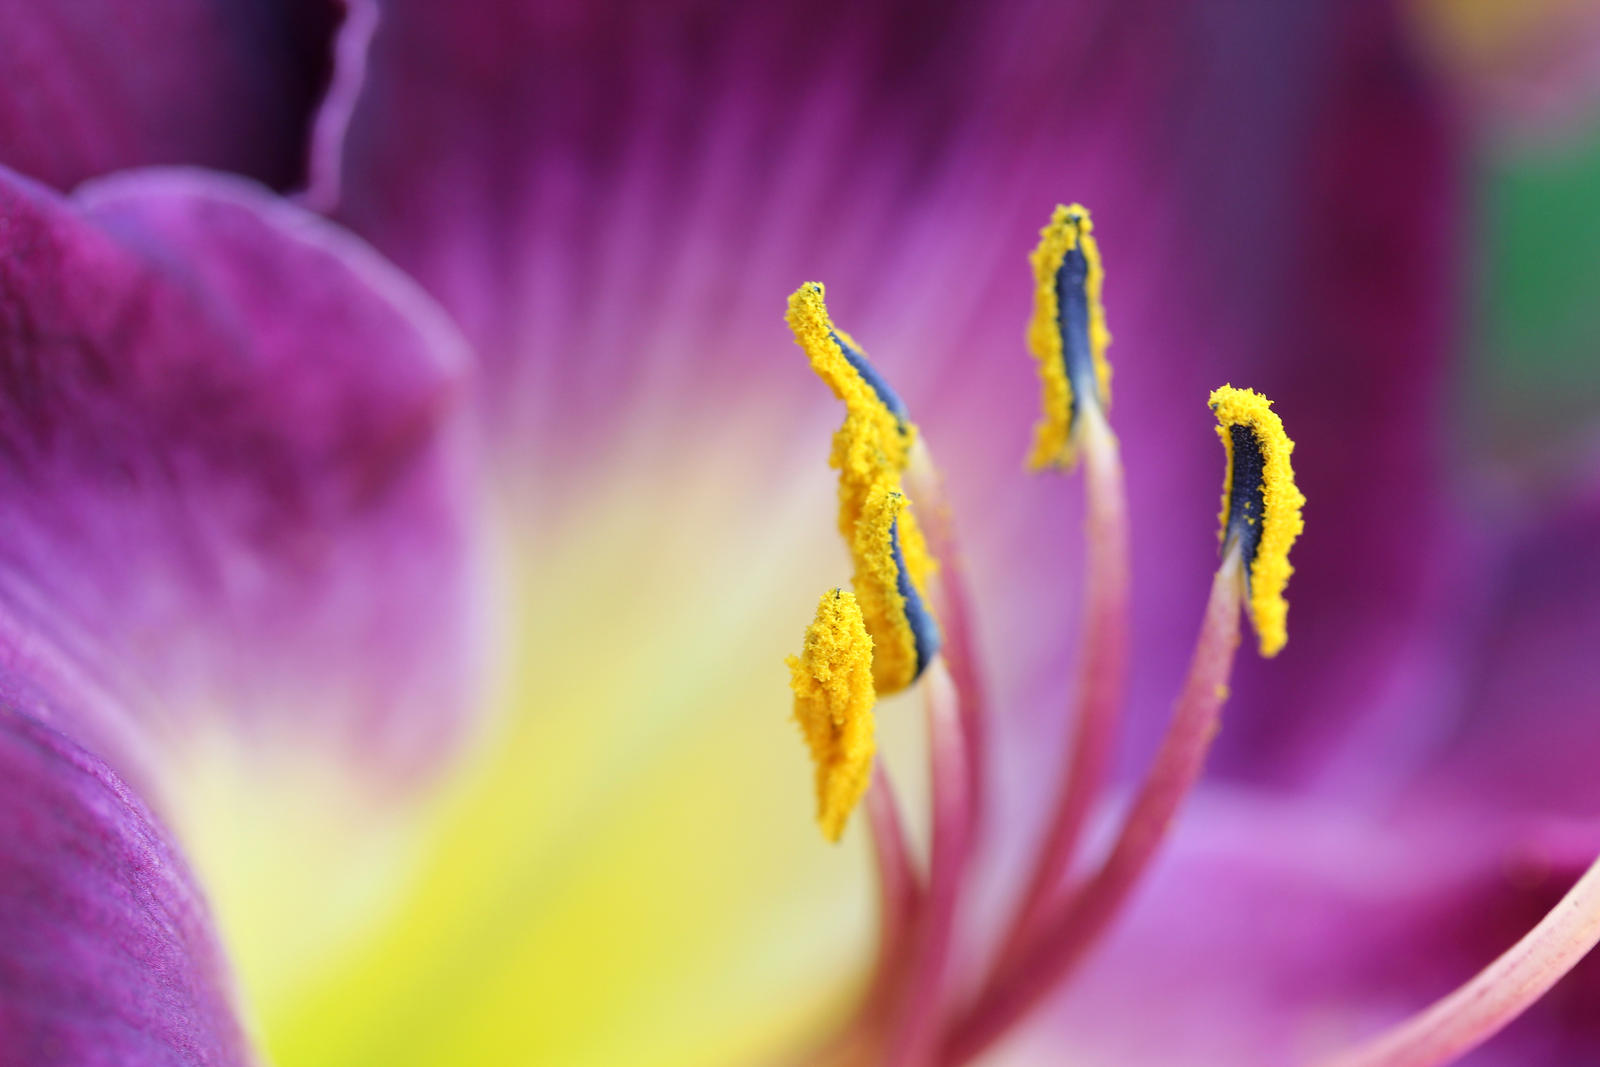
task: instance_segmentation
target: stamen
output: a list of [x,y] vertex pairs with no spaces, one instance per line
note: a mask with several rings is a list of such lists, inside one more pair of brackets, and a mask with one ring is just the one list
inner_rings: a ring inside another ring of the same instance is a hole
[[1492,1037],[1550,990],[1600,941],[1600,863],[1598,859],[1545,917],[1515,945],[1462,986],[1428,1008],[1357,1049],[1323,1062],[1319,1067],[1432,1067],[1453,1062]]
[[1083,960],[1130,894],[1172,826],[1178,808],[1195,783],[1217,729],[1239,636],[1239,616],[1243,593],[1242,560],[1236,543],[1228,550],[1214,580],[1190,669],[1167,733],[1108,856],[1092,876],[1068,898],[1067,906],[1034,937],[1023,955],[986,988],[949,1033],[940,1064],[963,1064],[986,1049]]
[[912,859],[902,818],[899,799],[887,766],[880,755],[874,762],[872,780],[864,797],[870,827],[878,890],[879,940],[871,977],[850,1021],[841,1029],[787,1062],[792,1067],[811,1067],[821,1064],[865,1064],[881,1059],[883,1041],[896,993],[910,963],[911,938],[927,892]]
[[1059,897],[1061,883],[1075,856],[1090,815],[1107,777],[1126,687],[1128,665],[1129,597],[1129,554],[1124,481],[1118,448],[1099,411],[1094,411],[1086,418],[1085,450],[1087,455],[1085,491],[1087,505],[1084,639],[1072,706],[1068,764],[1037,859],[994,963],[997,969],[1006,966],[1031,938],[1035,925]]
[[[1129,595],[1129,554],[1124,479],[1117,442],[1100,403],[1110,372],[1104,353],[1108,340],[1100,298],[1100,261],[1086,210],[1076,205],[1057,209],[1033,258],[1037,297],[1029,338],[1040,361],[1046,418],[1039,428],[1032,465],[1067,465],[1079,450],[1087,456],[1085,483],[1087,576],[1083,620],[1083,647],[1072,701],[1069,760],[1037,858],[992,966],[1003,969],[1029,940],[1034,925],[1057,897],[1108,772],[1126,686],[1128,663]],[[1059,387],[1065,382],[1069,407],[1060,407]],[[1053,337],[1060,341],[1053,350],[1044,344]],[[1068,421],[1049,419],[1052,410]]]
[[923,689],[929,738],[930,771],[933,784],[932,835],[927,896],[918,918],[917,937],[907,964],[904,994],[894,1021],[883,1062],[890,1067],[922,1067],[930,1062],[941,1036],[940,1028],[949,982],[949,968],[956,913],[963,887],[972,827],[970,798],[966,792],[967,764],[956,690],[943,660],[935,663]]
[[911,497],[919,502],[930,555],[940,563],[931,580],[931,594],[942,637],[941,655],[948,667],[956,690],[968,765],[967,789],[975,826],[983,822],[986,791],[988,729],[985,692],[973,636],[973,602],[965,577],[965,562],[942,477],[924,440],[919,438],[912,447],[906,478]]
[[959,699],[939,655],[942,637],[925,595],[937,567],[900,486],[919,437],[903,402],[867,360],[859,345],[830,321],[820,284],[806,283],[790,297],[787,320],[814,369],[846,407],[845,422],[835,434],[829,463],[840,471],[839,522],[855,563],[854,583],[864,630],[871,635],[872,686],[883,695],[903,689],[932,666],[926,694],[932,765],[933,836],[926,890],[918,886],[909,866],[886,773],[879,770],[879,787],[868,793],[879,860],[884,923],[877,968],[863,1006],[834,1049],[912,1067],[925,1063],[939,1037],[939,1011],[944,999],[946,963],[971,829],[971,784],[975,780]]
[[844,477],[868,486],[889,472],[896,476],[905,469],[916,431],[905,406],[852,337],[834,325],[824,303],[825,287],[819,282],[803,283],[789,298],[786,320],[815,372],[846,407],[848,421],[835,437],[832,464]]
[[874,635],[873,676],[879,693],[889,694],[907,686],[919,676],[939,650],[940,631],[927,607],[922,593],[933,565],[918,527],[910,519],[905,496],[881,482],[869,492],[850,545],[856,565],[854,583],[868,630]]
[[1219,422],[1217,431],[1228,457],[1223,491],[1220,536],[1224,544],[1237,542],[1248,569],[1249,597],[1248,610],[1259,641],[1261,656],[1274,656],[1285,646],[1287,605],[1283,593],[1293,569],[1287,560],[1290,548],[1303,529],[1302,509],[1306,500],[1295,485],[1289,457],[1294,448],[1269,400],[1251,390],[1224,386],[1211,393],[1209,403]]
[[[874,674],[878,694],[892,694],[912,683],[940,649],[940,631],[922,593],[937,567],[913,513],[906,508],[899,488],[918,434],[900,399],[871,365],[856,341],[833,324],[824,303],[824,287],[818,283],[805,283],[790,296],[787,320],[814,370],[846,406],[846,421],[835,434],[829,464],[840,471],[838,525],[851,550],[867,628],[875,643]],[[885,521],[883,500],[901,498]]]
[[854,594],[836,589],[822,596],[815,619],[806,633],[802,654],[788,659],[794,696],[794,716],[801,728],[815,764],[818,821],[827,840],[839,841],[845,822],[867,788],[875,750],[872,671],[873,645]]
[[[903,402],[877,370],[871,364],[850,335],[834,327],[828,335],[850,366],[872,391],[878,400],[895,418],[901,433],[910,432],[909,414]],[[817,287],[819,302],[822,294],[820,282]]]
[[1040,232],[1041,241],[1030,258],[1035,279],[1034,311],[1027,332],[1028,346],[1038,361],[1043,395],[1043,415],[1037,426],[1029,464],[1036,469],[1050,466],[1071,467],[1075,461],[1078,419],[1088,406],[1102,411],[1109,406],[1111,369],[1105,355],[1110,339],[1101,302],[1103,271],[1089,213],[1080,204],[1056,207],[1049,223]]
[[[1279,602],[1289,569],[1286,552],[1303,527],[1300,512],[1304,499],[1294,485],[1287,458],[1292,447],[1268,401],[1251,391],[1222,387],[1211,394],[1210,403],[1219,418],[1228,460],[1223,520],[1225,532],[1222,563],[1216,573],[1189,674],[1160,747],[1109,853],[1094,874],[1066,895],[1064,905],[1031,934],[1022,953],[1005,958],[973,1006],[953,1027],[942,1063],[958,1064],[976,1056],[1080,963],[1120,909],[1172,827],[1177,810],[1197,780],[1217,729],[1239,636],[1239,613],[1245,598],[1246,572],[1271,552],[1275,557],[1261,578],[1252,573],[1251,610],[1267,656],[1283,645],[1283,612],[1276,613],[1277,641],[1270,643],[1253,601],[1269,583]],[[1234,485],[1261,485],[1260,508],[1250,514],[1248,493],[1236,513]],[[1245,427],[1247,449],[1229,448],[1235,425]],[[1259,464],[1248,458],[1249,446],[1261,457]],[[1244,530],[1229,525],[1237,513]],[[1253,563],[1245,556],[1253,537]]]
[[895,790],[886,765],[879,759],[876,764],[872,782],[866,794],[866,806],[871,827],[879,887],[880,919],[880,940],[873,994],[866,999],[869,1005],[879,1000],[893,983],[896,973],[902,967],[905,944],[920,906],[924,890],[921,880],[912,863]]

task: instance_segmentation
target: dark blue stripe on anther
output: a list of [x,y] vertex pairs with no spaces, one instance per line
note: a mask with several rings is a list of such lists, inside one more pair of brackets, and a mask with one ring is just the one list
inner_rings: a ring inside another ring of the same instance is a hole
[[918,677],[940,649],[942,637],[937,622],[926,608],[909,574],[902,552],[897,519],[891,523],[890,532],[892,558],[897,570],[897,589],[904,600],[907,621],[913,634],[916,657],[916,667],[913,678]]
[[830,336],[848,362],[874,392],[887,409],[893,414],[903,429],[909,418],[908,411],[903,402],[862,353],[848,344],[834,331],[830,331]]
[[1229,537],[1238,537],[1243,560],[1247,565],[1253,562],[1259,542],[1264,514],[1264,472],[1265,456],[1259,440],[1252,428],[1244,423],[1228,426],[1232,450],[1232,479],[1229,487],[1228,524]]
[[1081,236],[1078,245],[1067,251],[1056,273],[1055,286],[1057,301],[1057,327],[1061,338],[1063,369],[1072,388],[1072,414],[1075,419],[1082,394],[1098,396],[1097,381],[1090,342],[1090,320],[1087,287],[1089,264],[1081,246]]

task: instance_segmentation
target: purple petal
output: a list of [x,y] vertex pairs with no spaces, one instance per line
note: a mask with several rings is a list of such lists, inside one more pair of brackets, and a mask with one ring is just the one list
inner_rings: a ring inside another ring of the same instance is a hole
[[1217,763],[1266,779],[1291,782],[1326,758],[1331,741],[1368,721],[1402,718],[1412,694],[1400,693],[1442,611],[1445,480],[1441,445],[1454,308],[1462,158],[1449,115],[1423,76],[1387,4],[1350,5],[1329,23],[1305,31],[1329,35],[1321,55],[1313,48],[1302,61],[1326,63],[1326,74],[1297,105],[1298,120],[1313,132],[1301,152],[1280,154],[1271,198],[1225,198],[1204,224],[1228,235],[1260,234],[1257,240],[1229,239],[1212,300],[1237,303],[1240,282],[1262,299],[1239,316],[1239,354],[1256,386],[1273,398],[1295,444],[1296,478],[1309,499],[1306,534],[1294,549],[1289,651],[1271,664],[1245,658]]
[[[75,203],[0,173],[0,496],[0,600],[33,644],[61,650],[59,673],[90,676],[133,698],[132,715],[146,732],[187,729],[196,716],[222,717],[244,737],[288,727],[360,754],[362,769],[412,770],[436,762],[473,700],[475,546],[469,533],[469,464],[458,402],[468,364],[464,346],[429,302],[359,243],[243,181],[182,172],[154,172],[86,186]],[[125,732],[126,723],[70,723],[76,737],[102,739]]]
[[255,1062],[231,1009],[227,971],[211,932],[205,906],[166,830],[107,765],[26,713],[16,703],[17,679],[6,677],[6,705],[0,708],[0,913],[0,1061],[31,1067],[153,1067],[203,1064],[214,1067]]
[[1507,5],[1475,9],[1454,3],[1421,5],[1419,22],[1434,61],[1479,119],[1501,136],[1556,140],[1569,133],[1581,136],[1584,122],[1592,122],[1600,94],[1600,11],[1588,4]]
[[984,5],[980,8],[692,5],[677,12],[398,3],[385,6],[345,146],[340,214],[445,302],[486,356],[489,402],[517,481],[540,486],[547,515],[595,463],[692,465],[707,423],[759,411],[761,432],[740,445],[750,493],[784,482],[821,451],[828,400],[794,359],[776,310],[799,279],[825,279],[839,315],[908,400],[950,476],[1002,700],[1058,720],[1069,662],[1078,563],[1076,490],[1019,474],[1036,389],[1020,338],[1030,296],[1024,257],[1052,203],[1075,198],[1093,207],[1104,249],[1116,382],[1113,418],[1126,449],[1134,530],[1137,729],[1154,731],[1177,684],[1214,558],[1213,519],[1222,467],[1203,402],[1225,380],[1266,391],[1298,442],[1310,527],[1297,553],[1289,653],[1243,670],[1217,766],[1254,777],[1295,778],[1410,669],[1436,584],[1424,563],[1437,532],[1439,373],[1447,347],[1457,151],[1444,115],[1407,50],[1400,18],[1387,3],[1185,8],[1150,4]]
[[64,190],[95,174],[141,165],[187,163],[237,171],[282,188],[303,180],[307,125],[328,76],[329,44],[338,15],[336,5],[317,0],[208,2],[201,0],[144,0],[134,5],[97,0],[57,3],[5,0],[0,7],[6,38],[0,57],[0,163]]
[[[1600,812],[1594,769],[1600,765],[1600,739],[1594,718],[1600,706],[1600,674],[1594,659],[1600,640],[1600,482],[1591,473],[1588,484],[1564,501],[1552,502],[1529,492],[1514,503],[1515,519],[1500,515],[1502,529],[1479,558],[1480,580],[1472,596],[1463,596],[1453,691],[1457,697],[1431,725],[1430,744],[1408,785],[1419,792],[1446,796],[1459,802],[1586,817]],[[1589,462],[1591,470],[1600,469],[1599,455]]]
[[[1596,826],[1527,825],[1492,819],[1454,819],[1441,811],[1415,821],[1377,823],[1337,810],[1287,802],[1278,794],[1212,794],[1186,814],[1184,830],[1125,920],[1032,1037],[1017,1041],[1019,1064],[1075,1052],[1087,1062],[1158,1063],[1166,1067],[1302,1063],[1355,1044],[1446,994],[1504,951],[1552,907],[1600,849]],[[1585,962],[1542,1002],[1466,1062],[1478,1067],[1591,1062],[1600,1052],[1600,1034],[1591,1009],[1600,987],[1600,961]]]

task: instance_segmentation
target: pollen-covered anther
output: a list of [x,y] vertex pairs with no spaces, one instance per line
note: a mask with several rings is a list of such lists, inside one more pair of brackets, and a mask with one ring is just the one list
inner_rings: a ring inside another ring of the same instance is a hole
[[1247,610],[1258,637],[1261,655],[1271,657],[1281,650],[1287,641],[1285,588],[1293,569],[1287,558],[1291,547],[1303,529],[1302,509],[1306,500],[1295,484],[1290,459],[1293,446],[1269,400],[1253,391],[1225,385],[1211,393],[1208,403],[1219,421],[1217,432],[1227,456],[1220,522],[1224,551],[1236,543],[1246,568],[1249,591]]
[[825,290],[821,283],[807,282],[790,295],[786,319],[815,372],[846,406],[846,419],[834,436],[829,464],[840,472],[838,529],[848,542],[872,487],[884,480],[897,489],[918,433],[901,399],[868,360],[859,343],[832,322],[824,302]]
[[873,646],[855,595],[836,589],[822,596],[815,619],[806,632],[802,653],[788,658],[794,697],[794,713],[814,761],[818,821],[827,840],[838,841],[848,818],[868,787],[875,750],[874,687],[872,678]]
[[1035,282],[1034,305],[1027,332],[1027,344],[1038,363],[1042,389],[1042,416],[1037,426],[1029,463],[1032,468],[1071,467],[1076,458],[1079,421],[1088,406],[1102,412],[1109,406],[1111,370],[1105,354],[1111,341],[1102,303],[1103,270],[1089,212],[1079,204],[1057,206],[1048,224],[1040,231],[1040,241],[1030,258]]
[[872,634],[875,646],[873,673],[877,692],[885,694],[895,693],[915,681],[940,649],[942,635],[923,594],[934,566],[921,532],[903,494],[881,482],[869,491],[851,540],[851,550],[856,566],[854,584],[868,631]]
[[854,583],[867,629],[876,645],[873,668],[878,693],[889,694],[904,688],[916,679],[940,647],[939,631],[923,595],[936,565],[902,491],[902,480],[916,441],[916,432],[899,397],[870,363],[855,340],[834,325],[825,306],[823,285],[808,281],[789,297],[787,321],[816,373],[846,405],[846,418],[834,436],[829,465],[840,471],[838,527],[850,549],[855,567]]
[[806,282],[790,295],[786,318],[798,344],[806,354],[814,370],[852,413],[873,415],[885,430],[894,429],[898,444],[887,442],[893,450],[891,458],[903,469],[905,462],[905,451],[915,433],[904,402],[870,362],[860,344],[833,323],[825,304],[825,287],[819,282]]

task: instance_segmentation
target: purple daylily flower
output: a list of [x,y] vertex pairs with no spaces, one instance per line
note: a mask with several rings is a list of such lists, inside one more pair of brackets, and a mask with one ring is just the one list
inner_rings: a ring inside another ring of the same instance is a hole
[[[987,962],[1055,787],[1078,634],[1079,504],[1073,488],[1020,473],[1037,399],[1021,340],[1030,295],[1023,255],[1057,199],[1092,204],[1104,254],[1133,568],[1127,762],[1144,765],[1177,691],[1211,571],[1219,460],[1203,398],[1226,379],[1267,391],[1291,431],[1310,524],[1296,554],[1290,648],[1271,663],[1242,662],[1208,774],[1139,895],[1053,1005],[995,1059],[1275,1064],[1340,1050],[1457,986],[1534,924],[1594,856],[1590,654],[1600,596],[1593,486],[1568,503],[1519,505],[1515,523],[1465,521],[1448,487],[1466,478],[1443,443],[1466,146],[1392,4],[1057,4],[612,7],[351,2],[338,39],[323,7],[165,2],[134,17],[113,3],[17,10],[0,120],[0,784],[0,1059],[29,1063],[490,1062],[750,1062],[817,1047],[869,945],[858,933],[865,858],[827,856],[804,821],[804,769],[783,730],[781,658],[837,564],[823,458],[831,410],[783,334],[781,297],[812,276],[906,400],[942,466],[969,573],[992,720],[982,863],[961,917],[953,969],[976,976]],[[1595,974],[1583,966],[1472,1063],[1582,1063],[1600,1048],[1581,1005]]]

